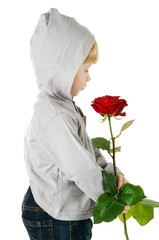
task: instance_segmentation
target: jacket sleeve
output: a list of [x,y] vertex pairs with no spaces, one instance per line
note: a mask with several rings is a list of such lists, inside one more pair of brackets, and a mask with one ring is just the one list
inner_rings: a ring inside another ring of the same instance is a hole
[[[100,149],[97,148],[93,146],[94,151],[97,163],[100,167],[110,173],[114,174],[114,172],[113,163],[109,162],[107,162],[107,161],[103,155],[102,154],[100,150]],[[121,170],[117,167],[116,168],[117,172],[122,174],[124,175]]]
[[102,169],[97,163],[94,155],[89,152],[85,147],[81,139],[78,134],[78,126],[74,119],[71,116],[63,114],[58,114],[53,118],[51,119],[45,128],[41,136],[40,144],[43,149],[50,158],[62,172],[66,175],[68,179],[74,181],[77,186],[89,197],[96,202],[99,196],[105,192],[103,185],[102,173]]

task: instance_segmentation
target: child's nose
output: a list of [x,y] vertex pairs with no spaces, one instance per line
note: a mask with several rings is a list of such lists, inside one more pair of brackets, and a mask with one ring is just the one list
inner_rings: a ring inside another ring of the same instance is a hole
[[86,81],[90,81],[91,79],[91,77],[89,75],[86,80]]

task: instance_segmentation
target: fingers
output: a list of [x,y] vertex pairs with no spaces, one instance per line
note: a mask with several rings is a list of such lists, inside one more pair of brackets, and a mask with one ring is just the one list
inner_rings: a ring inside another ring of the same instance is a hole
[[122,185],[126,183],[129,183],[127,180],[122,174],[118,173],[117,172],[118,184],[118,191]]
[[130,209],[130,207],[129,206],[125,206],[124,211],[123,210],[122,214],[127,213]]
[[123,175],[119,174],[118,176],[117,174],[118,180],[118,191],[120,188],[123,184]]
[[123,184],[128,183],[130,182],[128,181],[124,178]]
[[124,176],[121,174],[119,174],[117,175],[118,179],[118,191],[124,183],[125,179],[126,180]]
[[[118,186],[118,192],[120,188],[123,184],[128,183],[130,182],[128,181],[127,180],[122,174],[118,173],[117,172]],[[130,207],[129,206],[125,206],[125,207],[122,213],[123,213],[123,214],[128,212],[130,209]]]

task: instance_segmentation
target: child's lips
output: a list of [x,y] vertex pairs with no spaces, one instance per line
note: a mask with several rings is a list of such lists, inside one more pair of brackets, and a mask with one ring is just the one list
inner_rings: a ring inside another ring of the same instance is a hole
[[86,86],[82,88],[82,90],[87,86],[86,84]]

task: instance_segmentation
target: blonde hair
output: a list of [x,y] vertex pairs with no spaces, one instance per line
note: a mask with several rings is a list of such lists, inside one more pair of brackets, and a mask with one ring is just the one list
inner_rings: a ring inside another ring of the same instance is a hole
[[84,61],[83,64],[96,64],[98,60],[99,56],[99,52],[98,45],[96,41],[96,39],[88,55]]

